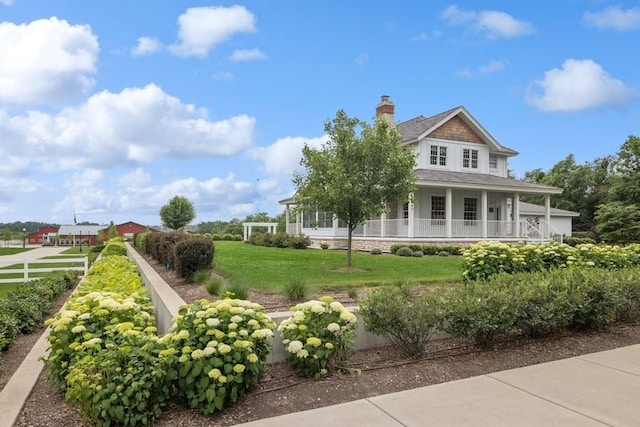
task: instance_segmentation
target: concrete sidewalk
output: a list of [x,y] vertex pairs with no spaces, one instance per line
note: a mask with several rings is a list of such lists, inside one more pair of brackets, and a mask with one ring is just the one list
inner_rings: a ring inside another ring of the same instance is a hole
[[[60,254],[62,252],[71,247],[67,246],[48,246],[42,247],[38,246],[33,249],[16,254],[0,256],[0,260],[5,261],[13,261],[20,262],[26,260],[34,260]],[[28,245],[27,248],[34,247]]]
[[384,427],[413,426],[578,426],[640,426],[640,344],[628,347],[475,377],[351,402],[252,422],[239,425],[245,427],[273,427],[285,425],[308,426],[379,426]]

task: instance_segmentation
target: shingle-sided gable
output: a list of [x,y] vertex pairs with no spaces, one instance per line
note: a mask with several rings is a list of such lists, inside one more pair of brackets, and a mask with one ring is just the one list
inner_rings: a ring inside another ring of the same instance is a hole
[[484,142],[480,136],[473,130],[461,119],[457,116],[454,116],[435,130],[429,134],[429,137],[434,138],[466,142],[471,142],[480,144],[484,144]]
[[508,156],[517,155],[516,151],[503,146],[496,141],[490,133],[486,131],[482,125],[462,106],[459,106],[454,108],[430,117],[419,116],[415,118],[397,124],[397,128],[403,137],[403,142],[408,143],[414,142],[422,138],[429,137],[456,141],[486,144],[492,147],[492,150],[506,154]]

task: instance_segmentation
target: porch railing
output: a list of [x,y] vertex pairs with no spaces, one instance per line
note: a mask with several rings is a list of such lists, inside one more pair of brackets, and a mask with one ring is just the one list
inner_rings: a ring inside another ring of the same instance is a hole
[[[385,220],[370,220],[359,226],[354,230],[353,237],[427,238],[468,238],[472,239],[493,238],[518,238],[526,240],[549,240],[560,233],[547,223],[542,221],[537,227],[526,221],[521,222],[488,220],[485,228],[484,221],[478,220],[453,219],[449,228],[447,220],[443,219],[414,219],[411,225],[407,219],[389,219]],[[310,236],[347,237],[347,228],[325,228],[302,228],[302,233]],[[295,225],[292,225],[291,230],[295,229]]]

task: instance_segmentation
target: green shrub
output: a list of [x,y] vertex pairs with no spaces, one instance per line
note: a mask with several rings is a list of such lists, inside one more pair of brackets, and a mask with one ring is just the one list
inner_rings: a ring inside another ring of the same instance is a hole
[[616,309],[616,320],[629,323],[638,321],[640,317],[640,270],[636,268],[617,271],[611,275],[610,279],[615,290],[618,294],[618,306]]
[[285,284],[284,291],[287,296],[288,300],[292,302],[300,302],[306,299],[308,294],[308,286],[306,282],[298,278],[296,278]]
[[66,401],[78,406],[85,422],[98,425],[149,425],[160,416],[171,395],[170,381],[176,376],[175,370],[171,370],[173,360],[166,348],[155,335],[145,334],[128,334],[125,331],[118,346],[111,344],[95,354],[85,356],[71,366],[67,380],[68,387],[65,394]]
[[329,246],[327,243],[321,243],[320,245],[321,249],[326,250],[330,247]]
[[283,232],[278,232],[274,234],[271,234],[271,245],[274,247],[280,248],[284,248],[288,247],[289,241],[289,236],[287,233]]
[[590,238],[584,237],[583,237],[568,236],[563,239],[563,243],[574,247],[580,244],[595,244],[596,242],[595,240]]
[[370,252],[371,255],[380,255],[382,254],[382,250],[379,248],[372,248]]
[[348,285],[347,290],[347,295],[352,299],[357,300],[358,296],[358,289],[356,285],[350,284],[352,285]]
[[420,250],[416,250],[418,251],[413,251],[411,255],[413,257],[423,257],[424,255],[424,253]]
[[204,283],[205,288],[209,294],[218,296],[221,295],[224,285],[223,281],[218,278],[214,277],[209,277]]
[[397,250],[395,254],[398,256],[411,256],[413,255],[413,251],[410,247],[404,246]]
[[583,330],[594,329],[601,329],[613,322],[616,317],[616,310],[619,305],[619,295],[610,280],[610,272],[600,269],[591,269],[586,271],[576,270],[569,270],[566,277],[572,286],[573,310],[569,326],[575,328]]
[[355,332],[357,319],[355,315],[344,308],[339,302],[333,301],[331,297],[323,297],[319,300],[314,300],[299,304],[292,308],[293,315],[281,322],[278,328],[283,338],[283,344],[287,352],[287,360],[292,369],[301,376],[319,378],[334,370],[347,367],[351,357],[355,351]]
[[0,352],[6,350],[14,343],[17,336],[19,332],[17,320],[10,310],[11,309],[3,304],[0,307]]
[[450,255],[450,252],[446,251],[441,251],[437,253],[438,256],[442,256],[445,257]]
[[413,292],[407,283],[387,285],[373,291],[368,297],[359,303],[360,313],[368,329],[375,334],[385,337],[409,357],[420,358],[423,354],[426,345],[432,336],[441,326],[444,319],[444,307],[441,294],[436,292],[429,292],[417,293]]
[[197,271],[193,274],[192,281],[199,284],[204,284],[210,277],[210,272],[209,270],[203,269],[204,270],[199,270]]
[[500,287],[485,281],[473,281],[459,285],[446,295],[446,301],[447,312],[444,327],[446,331],[456,338],[472,338],[477,346],[484,348],[490,348],[498,337],[511,336],[518,331],[516,303],[513,297],[513,290],[508,287]]
[[248,299],[249,293],[249,289],[244,285],[236,283],[233,283],[227,286],[227,291],[224,293],[231,298],[241,299],[244,300]]
[[200,237],[196,237],[180,241],[176,243],[174,251],[174,258],[176,275],[189,281],[192,281],[196,272],[203,270],[210,271],[213,265],[214,249],[214,243],[208,239]]
[[175,324],[163,339],[174,344],[178,392],[188,406],[199,410],[204,414],[210,414],[237,400],[244,392],[256,384],[264,372],[264,362],[270,349],[269,338],[273,337],[274,324],[259,304],[237,299],[224,299],[211,302],[204,299],[180,308]]
[[309,246],[311,245],[311,241],[309,237],[308,236],[300,235],[290,235],[288,241],[288,247],[295,249],[305,249]]

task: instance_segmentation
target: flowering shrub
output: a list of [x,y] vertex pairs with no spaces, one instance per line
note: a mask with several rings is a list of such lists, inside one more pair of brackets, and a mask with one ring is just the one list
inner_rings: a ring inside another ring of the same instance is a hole
[[170,383],[166,380],[173,359],[159,356],[166,347],[155,334],[136,333],[131,329],[124,332],[119,339],[118,345],[112,342],[107,343],[101,351],[85,356],[71,365],[67,379],[67,388],[65,396],[67,402],[78,405],[85,422],[95,421],[97,425],[147,425],[160,416],[171,395]]
[[[102,258],[93,265],[86,279],[68,300],[64,310],[60,311],[45,323],[51,328],[49,337],[50,353],[44,358],[49,368],[49,377],[65,391],[68,402],[78,404],[84,417],[99,425],[121,424],[128,425],[148,424],[157,417],[169,391],[165,384],[164,372],[169,363],[156,356],[163,348],[156,335],[152,305],[142,286],[140,278],[131,267],[133,263],[124,256],[108,256]],[[119,289],[128,293],[112,292]]]
[[333,301],[331,297],[326,296],[319,299],[298,304],[292,308],[293,315],[282,321],[278,328],[283,338],[283,343],[288,354],[287,361],[299,375],[318,378],[337,368],[345,368],[354,352],[355,331],[357,319],[355,315],[344,308],[341,303]]
[[610,269],[616,269],[636,266],[640,264],[640,245],[636,244],[623,247],[607,245],[582,244],[574,247],[556,242],[544,244],[508,244],[500,242],[480,242],[466,248],[463,252],[463,277],[467,280],[484,280],[497,273],[509,273],[542,271],[554,268],[591,267],[598,267]]
[[221,409],[229,402],[235,402],[242,393],[254,385],[264,373],[264,362],[270,349],[269,338],[273,337],[274,324],[261,305],[242,300],[226,298],[212,302],[207,300],[200,300],[190,305],[181,307],[177,318],[169,333],[160,339],[170,346],[160,354],[173,356],[176,371],[169,377],[177,376],[177,387],[180,395],[190,407],[197,408],[205,415]]

